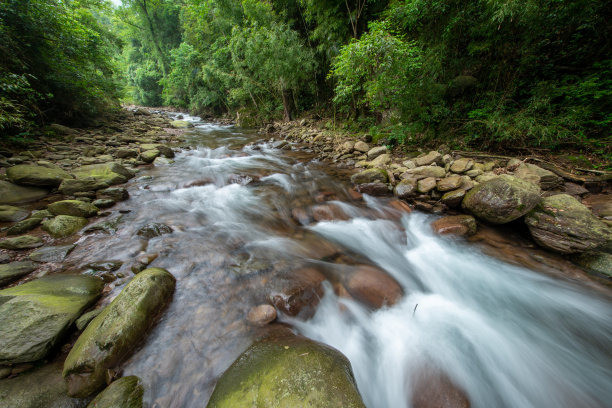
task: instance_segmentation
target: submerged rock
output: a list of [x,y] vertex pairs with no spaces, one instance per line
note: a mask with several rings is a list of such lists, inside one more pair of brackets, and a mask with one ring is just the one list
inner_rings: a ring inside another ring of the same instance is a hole
[[446,374],[439,370],[430,367],[426,367],[419,372],[413,380],[412,405],[413,408],[470,408],[471,404],[465,392],[455,385]]
[[247,320],[252,324],[256,326],[264,326],[277,319],[277,314],[276,309],[272,306],[268,304],[263,304],[250,309],[247,316]]
[[437,219],[431,224],[434,231],[440,234],[469,235],[474,235],[477,231],[477,223],[473,216],[466,215],[458,215],[454,216],[448,216]]
[[540,201],[540,189],[538,186],[513,176],[507,175],[502,175],[478,185],[465,194],[462,204],[463,208],[477,217],[486,221],[496,224],[504,224],[519,218],[531,211]]
[[68,384],[69,395],[83,398],[93,394],[104,386],[107,370],[117,366],[127,357],[132,349],[144,338],[147,331],[152,325],[160,311],[169,302],[175,287],[175,279],[168,271],[158,268],[150,268],[135,276],[132,280],[121,292],[87,327],[76,342],[65,361],[63,375]]
[[26,275],[37,269],[38,266],[34,263],[30,261],[20,261],[4,264],[0,264],[0,286],[6,285],[16,280],[21,277]]
[[275,307],[282,312],[291,316],[306,316],[310,315],[314,312],[314,308],[323,294],[322,283],[326,278],[318,270],[311,268],[303,268],[295,271],[289,275],[277,280],[274,282],[277,287],[270,296],[270,300]]
[[56,187],[60,185],[64,179],[70,179],[74,177],[58,167],[52,166],[52,167],[33,165],[20,164],[7,169],[7,176],[11,182],[21,185],[34,186],[45,186]]
[[168,234],[173,232],[172,228],[162,223],[149,223],[142,227],[138,230],[137,235],[141,237],[146,239],[150,239],[164,234]]
[[92,204],[78,200],[63,200],[48,205],[48,210],[54,215],[66,215],[78,217],[90,217],[95,216],[98,212],[98,208]]
[[18,203],[35,201],[45,197],[48,193],[48,191],[43,189],[32,187],[26,187],[17,185],[4,180],[0,180],[0,204],[11,204]]
[[612,232],[608,226],[593,215],[589,209],[572,196],[565,194],[559,194],[544,198],[540,204],[530,213],[526,216],[525,221],[535,241],[543,247],[562,253],[567,254],[588,251],[604,246],[607,242],[612,241]]
[[380,308],[384,306],[392,306],[403,297],[403,290],[397,281],[385,272],[375,267],[366,265],[361,265],[355,267],[345,275],[343,280],[346,289],[352,297],[373,308]]
[[87,408],[143,408],[143,399],[144,389],[139,378],[135,376],[123,377],[113,382],[90,402]]
[[17,286],[8,289],[0,290],[0,364],[10,364],[36,361],[44,358],[66,332],[72,323],[90,306],[100,297],[103,286],[102,280],[93,277],[83,276],[48,276]]
[[209,408],[248,408],[256,406],[269,407],[295,407],[326,408],[332,407],[353,408],[361,408],[365,407],[357,390],[349,361],[345,356],[331,347],[297,336],[288,336],[277,339],[264,339],[253,344],[228,368],[218,381],[207,406]]
[[7,249],[16,250],[20,250],[36,248],[41,246],[44,244],[42,239],[38,237],[29,235],[24,235],[18,237],[6,239],[0,242],[0,248]]
[[65,215],[58,215],[52,219],[42,222],[42,229],[49,233],[51,235],[56,238],[61,238],[69,236],[75,233],[87,225],[87,219],[80,217]]

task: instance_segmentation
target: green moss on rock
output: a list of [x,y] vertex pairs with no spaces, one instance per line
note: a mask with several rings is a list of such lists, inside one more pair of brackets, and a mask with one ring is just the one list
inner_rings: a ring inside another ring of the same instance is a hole
[[87,221],[86,218],[67,215],[59,215],[42,223],[42,229],[51,235],[56,238],[60,238],[69,236],[75,233],[87,225]]
[[118,379],[109,385],[109,386],[91,401],[87,408],[143,408],[143,399],[144,389],[138,377],[134,376],[129,376]]
[[98,213],[98,208],[92,204],[78,200],[65,200],[61,201],[58,201],[48,205],[48,210],[54,215],[68,215],[78,217],[92,217]]

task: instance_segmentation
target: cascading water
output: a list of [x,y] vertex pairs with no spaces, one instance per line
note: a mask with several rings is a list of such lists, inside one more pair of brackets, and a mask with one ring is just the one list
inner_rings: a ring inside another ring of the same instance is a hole
[[[189,145],[198,147],[179,153],[173,165],[157,166],[130,183],[131,201],[117,205],[132,209],[114,236],[87,235],[69,259],[81,263],[107,259],[129,260],[142,251],[161,254],[152,265],[166,268],[178,278],[175,298],[142,348],[126,363],[125,374],[140,375],[146,387],[145,397],[151,407],[204,407],[218,377],[260,332],[244,321],[250,307],[265,302],[275,279],[306,264],[342,273],[342,267],[326,255],[340,252],[357,263],[369,262],[387,271],[403,286],[405,297],[393,307],[372,311],[355,301],[337,298],[329,287],[313,318],[306,321],[280,316],[304,335],[334,346],[350,358],[361,394],[369,408],[410,407],[412,385],[424,366],[436,367],[467,394],[473,407],[605,407],[612,399],[611,375],[612,323],[610,300],[600,293],[565,280],[555,279],[487,257],[471,245],[433,235],[429,226],[431,217],[416,213],[402,214],[388,206],[385,199],[352,200],[347,187],[321,164],[307,161],[304,153],[275,149],[269,144],[250,144],[259,136],[201,122],[198,117],[185,117],[197,126],[187,135]],[[324,202],[341,213],[343,221],[320,222],[307,227],[296,224],[291,215],[291,209],[319,204],[321,191],[331,198]],[[174,231],[143,243],[134,233],[140,226],[153,221],[170,225]],[[128,207],[136,200],[139,208]]]

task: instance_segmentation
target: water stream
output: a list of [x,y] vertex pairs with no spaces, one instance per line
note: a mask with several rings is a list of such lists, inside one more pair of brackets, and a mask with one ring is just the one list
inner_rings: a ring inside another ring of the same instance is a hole
[[[151,265],[166,268],[178,278],[175,297],[142,348],[129,359],[123,375],[140,375],[145,385],[147,403],[152,407],[205,407],[216,380],[262,330],[247,324],[245,317],[250,308],[265,301],[278,278],[306,265],[342,274],[342,263],[368,263],[384,269],[400,283],[406,295],[396,306],[373,311],[352,300],[337,298],[329,285],[314,317],[308,321],[281,315],[280,320],[292,324],[300,333],[341,350],[351,361],[360,392],[369,408],[409,408],[414,380],[424,366],[439,368],[468,395],[473,407],[609,407],[612,400],[612,310],[609,297],[572,280],[554,278],[488,257],[471,243],[434,235],[429,226],[433,217],[418,213],[404,214],[388,206],[388,199],[354,200],[345,181],[307,152],[272,148],[272,143],[254,143],[262,136],[226,126],[210,125],[188,116],[197,126],[186,135],[189,148],[176,155],[175,163],[146,170],[129,183],[131,199],[114,207],[115,216],[127,208],[116,233],[86,235],[67,260],[75,265],[102,260],[123,260],[126,276],[130,260],[144,252],[161,254]],[[325,202],[341,219],[301,225],[292,218],[291,209],[312,207]],[[163,222],[175,231],[144,242],[134,233],[148,222]],[[117,294],[126,280],[118,280],[112,295]]]

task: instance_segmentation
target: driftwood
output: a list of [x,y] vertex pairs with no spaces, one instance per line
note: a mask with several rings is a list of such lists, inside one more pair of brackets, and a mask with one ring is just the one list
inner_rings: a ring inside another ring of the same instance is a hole
[[[541,167],[552,172],[565,179],[573,182],[584,183],[593,183],[604,182],[612,180],[612,172],[608,172],[596,170],[577,169],[581,171],[602,174],[599,176],[587,176],[575,174],[562,169],[551,163],[542,159],[534,157],[526,157],[522,162],[532,161],[537,163]],[[513,157],[476,152],[458,151],[454,151],[451,153],[467,157],[478,158],[500,159],[509,160],[513,158]]]

